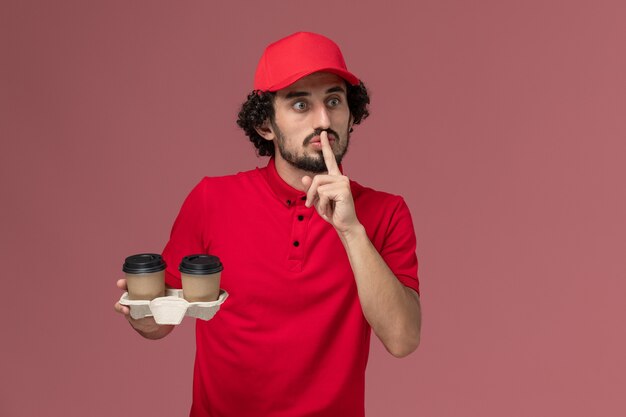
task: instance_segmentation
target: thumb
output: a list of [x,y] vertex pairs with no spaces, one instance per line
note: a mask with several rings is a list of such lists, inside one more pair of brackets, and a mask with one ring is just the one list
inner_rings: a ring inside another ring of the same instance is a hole
[[305,191],[308,191],[312,183],[312,178],[309,176],[303,176],[301,180],[305,188]]

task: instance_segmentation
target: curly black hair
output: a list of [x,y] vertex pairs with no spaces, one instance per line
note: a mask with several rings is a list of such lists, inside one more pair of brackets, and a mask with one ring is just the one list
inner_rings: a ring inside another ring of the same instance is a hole
[[[238,114],[237,125],[242,128],[256,148],[259,156],[273,156],[275,152],[274,144],[270,141],[266,140],[257,133],[256,128],[261,127],[266,120],[273,121],[275,116],[274,111],[274,101],[276,93],[259,91],[254,90],[248,95],[247,101],[242,104],[241,109]],[[368,92],[364,84],[361,81],[359,85],[354,86],[347,83],[347,96],[348,106],[353,119],[353,124],[360,124],[363,120],[369,116],[368,106],[370,102]]]

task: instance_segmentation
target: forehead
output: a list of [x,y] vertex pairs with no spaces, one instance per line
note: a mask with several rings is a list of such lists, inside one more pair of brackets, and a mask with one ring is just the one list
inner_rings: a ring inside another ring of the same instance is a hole
[[309,92],[307,93],[324,92],[331,88],[338,86],[345,88],[346,81],[338,75],[326,72],[316,72],[300,79],[286,88],[277,91],[277,96],[283,97],[292,92]]

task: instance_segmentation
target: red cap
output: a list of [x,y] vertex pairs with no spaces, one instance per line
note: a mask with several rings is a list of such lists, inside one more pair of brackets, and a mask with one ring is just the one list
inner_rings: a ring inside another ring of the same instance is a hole
[[330,39],[318,34],[307,32],[297,32],[269,45],[265,50],[259,62],[255,75],[254,90],[263,91],[275,91],[285,88],[300,79],[313,73],[322,71],[333,73],[343,78],[352,85],[359,85],[359,79],[347,70],[345,62],[339,47]]

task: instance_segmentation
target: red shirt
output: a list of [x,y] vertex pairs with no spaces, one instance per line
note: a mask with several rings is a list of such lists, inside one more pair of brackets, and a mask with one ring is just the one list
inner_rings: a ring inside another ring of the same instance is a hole
[[[224,177],[204,178],[187,197],[175,222],[163,256],[167,263],[166,280],[171,287],[181,288],[178,266],[183,256],[199,253],[217,254],[224,266],[220,287],[229,292],[229,297],[211,321],[196,321],[196,350],[191,417],[299,416],[364,417],[365,371],[369,352],[370,328],[362,313],[354,277],[344,248],[334,228],[320,217],[315,210],[304,206],[304,193],[291,187],[280,178],[271,159],[267,167]],[[364,226],[371,241],[395,275],[403,284],[418,291],[416,244],[410,212],[402,198],[373,190],[351,182],[357,217]]]

